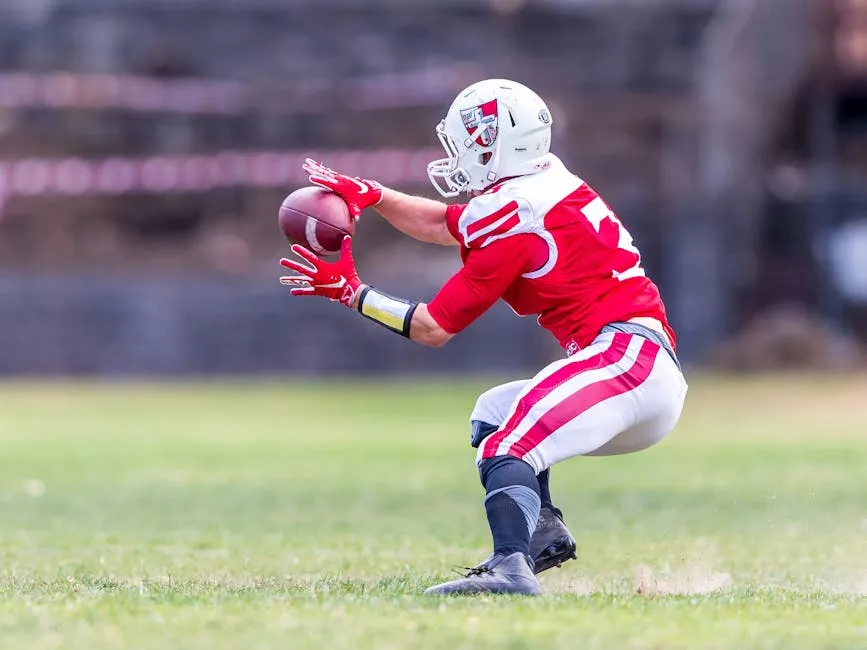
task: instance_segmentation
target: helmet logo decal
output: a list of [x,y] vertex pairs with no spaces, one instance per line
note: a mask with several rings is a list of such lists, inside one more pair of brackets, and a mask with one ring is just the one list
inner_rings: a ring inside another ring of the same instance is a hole
[[478,144],[486,147],[492,145],[496,139],[498,134],[498,123],[497,100],[495,99],[475,107],[468,109],[461,110],[460,112],[463,123],[469,134],[472,135],[481,127],[476,140]]
[[544,124],[550,124],[551,120],[550,114],[547,109],[543,109],[539,111],[538,116],[539,120]]

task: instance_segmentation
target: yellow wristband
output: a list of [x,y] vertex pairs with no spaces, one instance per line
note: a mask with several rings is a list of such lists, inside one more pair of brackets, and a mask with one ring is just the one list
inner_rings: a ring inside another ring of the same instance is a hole
[[374,321],[390,330],[409,338],[412,316],[418,304],[390,296],[371,287],[366,287],[362,292],[358,301],[358,311],[367,318]]

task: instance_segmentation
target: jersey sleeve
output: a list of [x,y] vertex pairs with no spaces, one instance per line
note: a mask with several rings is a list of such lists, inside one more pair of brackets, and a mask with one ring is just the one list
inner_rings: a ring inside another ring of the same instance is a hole
[[446,215],[445,219],[447,228],[449,232],[458,242],[462,243],[458,224],[461,216],[464,212],[467,206],[466,204],[456,204],[452,205],[448,205],[446,209]]
[[547,257],[547,248],[542,240],[531,234],[523,234],[495,242],[481,249],[469,249],[462,269],[449,279],[432,301],[428,305],[428,310],[432,318],[448,333],[455,334],[463,330],[492,306],[521,275],[534,269],[541,259]]

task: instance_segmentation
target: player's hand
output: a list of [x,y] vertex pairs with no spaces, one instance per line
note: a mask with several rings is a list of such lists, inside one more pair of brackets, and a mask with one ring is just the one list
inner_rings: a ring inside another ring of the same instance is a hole
[[309,176],[309,181],[314,184],[337,194],[346,202],[353,217],[357,220],[364,209],[378,204],[382,199],[382,187],[378,182],[359,178],[353,178],[335,171],[318,162],[308,158],[302,166]]
[[357,273],[352,253],[351,237],[347,236],[343,239],[339,261],[331,263],[321,259],[304,247],[296,244],[291,246],[292,252],[307,261],[310,266],[285,258],[281,259],[281,265],[299,274],[295,276],[284,276],[280,278],[281,284],[292,287],[290,293],[297,296],[321,296],[343,304],[348,307],[352,307],[355,298],[362,284]]

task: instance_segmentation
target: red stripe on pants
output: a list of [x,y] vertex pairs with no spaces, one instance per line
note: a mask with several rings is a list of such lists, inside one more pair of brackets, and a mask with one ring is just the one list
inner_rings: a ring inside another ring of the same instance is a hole
[[609,364],[618,362],[624,357],[630,341],[631,335],[617,331],[606,349],[586,359],[577,359],[565,365],[541,381],[520,399],[514,413],[506,423],[501,426],[499,431],[488,438],[484,445],[483,458],[495,457],[497,449],[503,441],[517,426],[535,405],[557,388],[583,372],[603,367],[603,361],[610,352],[616,352],[617,356],[612,355],[608,360]]
[[636,361],[630,369],[612,378],[603,380],[587,385],[559,403],[547,412],[530,428],[526,434],[510,446],[507,454],[521,458],[538,446],[544,440],[567,423],[601,402],[626,393],[641,385],[649,376],[654,366],[654,362],[660,349],[659,345],[649,340],[645,340],[641,347]]

